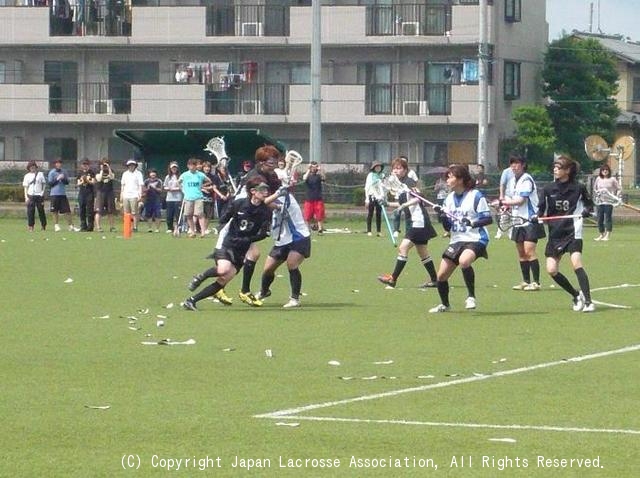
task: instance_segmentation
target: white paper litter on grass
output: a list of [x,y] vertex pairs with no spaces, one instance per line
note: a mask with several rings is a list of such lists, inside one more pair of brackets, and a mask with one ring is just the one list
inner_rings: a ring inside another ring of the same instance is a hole
[[228,347],[221,350],[224,352],[232,352],[236,350],[236,349],[232,347]]
[[347,376],[339,376],[338,378],[342,380],[349,381],[349,380],[353,380],[354,378],[355,377]]
[[92,319],[109,319],[110,317],[110,315],[108,314],[100,316],[93,316]]
[[492,361],[493,364],[502,363],[506,362],[507,360],[507,358],[502,358]]
[[185,341],[175,341],[171,339],[161,339],[163,340],[155,341],[144,341],[140,343],[143,345],[171,345],[169,346],[178,345],[193,345],[197,342],[193,339],[189,339]]
[[167,319],[167,316],[161,314],[158,314],[157,313],[156,318],[163,319]]
[[363,380],[373,380],[378,379],[378,377],[377,375],[374,375],[370,376],[360,378]]
[[339,366],[342,364],[339,361],[335,360],[331,360],[327,362],[329,364],[327,365],[335,366]]
[[352,292],[354,293],[358,293],[361,291],[358,289],[353,289]]
[[165,306],[164,307],[164,308],[169,309],[170,309],[174,307],[174,303],[170,303]]
[[149,313],[149,309],[148,308],[144,308],[142,309],[138,309],[138,311],[137,312],[144,315],[144,314],[148,314]]
[[66,283],[73,283],[74,281],[73,279],[69,277],[70,278],[68,278],[63,282]]
[[111,408],[111,406],[109,405],[84,405],[85,408],[90,409],[103,410],[107,410]]
[[516,443],[517,441],[517,440],[510,438],[490,438],[489,441],[496,442],[512,443]]
[[419,375],[415,378],[422,379],[432,379],[436,377],[433,375]]
[[301,423],[297,422],[276,422],[275,425],[278,426],[295,427],[299,427]]
[[383,361],[379,361],[373,362],[373,364],[378,365],[387,365],[392,364],[395,362],[392,360],[385,360]]
[[129,326],[128,329],[130,330],[137,331],[142,329],[142,327]]

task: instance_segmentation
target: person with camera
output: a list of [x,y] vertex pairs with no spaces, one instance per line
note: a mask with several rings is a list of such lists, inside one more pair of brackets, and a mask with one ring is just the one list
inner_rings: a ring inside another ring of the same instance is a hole
[[62,158],[57,158],[54,163],[54,168],[49,171],[47,181],[50,187],[50,210],[53,214],[54,220],[54,231],[58,232],[62,230],[58,222],[60,215],[67,216],[68,230],[74,232],[80,231],[73,224],[73,219],[66,191],[66,187],[69,183],[69,175],[67,171],[62,168]]
[[303,175],[303,180],[307,187],[306,197],[303,206],[303,211],[304,219],[309,225],[314,218],[317,224],[318,235],[324,232],[323,224],[325,217],[325,207],[322,192],[322,186],[325,179],[324,173],[320,170],[317,161],[311,161],[307,170]]
[[95,213],[94,228],[99,232],[103,232],[101,225],[101,217],[106,214],[110,228],[110,232],[115,232],[114,221],[114,216],[116,211],[114,185],[115,175],[111,169],[109,160],[106,158],[102,158],[100,169],[95,178]]
[[77,174],[76,178],[78,191],[78,205],[80,221],[80,231],[86,232],[94,230],[95,181],[95,173],[90,167],[90,159],[84,158],[80,165],[80,169]]

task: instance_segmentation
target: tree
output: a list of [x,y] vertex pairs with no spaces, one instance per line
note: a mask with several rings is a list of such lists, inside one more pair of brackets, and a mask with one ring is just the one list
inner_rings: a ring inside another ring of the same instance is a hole
[[592,38],[582,39],[575,36],[566,36],[551,43],[545,57],[544,66],[542,74],[544,82],[543,91],[549,102],[547,109],[556,133],[558,149],[571,154],[574,159],[586,164],[588,159],[584,152],[584,138],[596,133],[610,142],[613,140],[617,117],[620,112],[614,99],[617,89],[618,76],[615,57],[603,47],[597,40]]
[[515,109],[512,115],[513,119],[516,124],[516,139],[518,147],[525,153],[530,166],[540,166],[541,170],[549,170],[549,156],[552,152],[557,140],[551,120],[545,107],[536,105],[524,105]]

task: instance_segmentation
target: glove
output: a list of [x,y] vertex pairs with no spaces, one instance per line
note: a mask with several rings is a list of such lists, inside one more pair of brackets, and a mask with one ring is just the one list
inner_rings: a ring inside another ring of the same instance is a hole
[[442,206],[438,205],[433,206],[434,213],[440,214],[444,211],[443,210]]
[[591,212],[588,210],[583,210],[581,214],[583,218],[590,218],[591,216]]
[[539,223],[537,215],[532,215],[529,220],[531,224],[537,224]]
[[285,196],[289,193],[289,189],[288,186],[283,186],[285,185],[281,186],[280,186],[276,192],[277,193],[277,197],[281,197]]
[[470,219],[466,217],[463,217],[460,222],[462,226],[467,227],[472,227],[472,223]]

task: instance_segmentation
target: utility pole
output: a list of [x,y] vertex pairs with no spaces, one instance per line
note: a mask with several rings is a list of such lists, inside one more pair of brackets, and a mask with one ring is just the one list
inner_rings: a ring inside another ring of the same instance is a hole
[[310,159],[321,164],[322,156],[322,141],[321,132],[322,128],[321,117],[321,66],[322,62],[321,49],[321,0],[312,0],[312,27],[311,50],[311,109],[310,132]]
[[487,153],[488,117],[488,93],[487,70],[488,55],[487,32],[487,0],[479,0],[479,39],[478,52],[479,94],[478,101],[479,105],[478,110],[478,133],[477,156],[478,164],[482,165],[486,165]]

